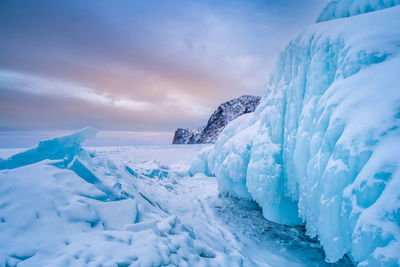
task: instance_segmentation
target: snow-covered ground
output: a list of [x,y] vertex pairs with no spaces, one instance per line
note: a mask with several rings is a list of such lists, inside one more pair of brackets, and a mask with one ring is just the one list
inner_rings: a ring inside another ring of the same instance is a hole
[[[52,140],[9,158],[14,152],[18,153],[22,150],[0,149],[0,157],[9,159],[0,162],[0,266],[90,266],[159,266],[163,265],[178,266],[326,266],[320,245],[306,236],[302,227],[288,227],[267,221],[258,206],[252,202],[218,196],[216,179],[200,174],[193,177],[188,176],[188,168],[191,161],[204,146],[105,147],[82,149],[79,144],[86,130],[81,133]],[[350,261],[341,261],[340,266],[351,265]]]
[[[161,178],[140,180],[139,187],[142,191],[158,198],[163,207],[170,214],[176,214],[181,222],[192,228],[196,238],[203,241],[210,246],[211,251],[229,251],[240,258],[236,263],[240,267],[242,259],[245,266],[308,266],[312,265],[325,266],[323,251],[317,243],[306,236],[302,227],[289,227],[273,223],[265,219],[260,208],[256,203],[218,195],[217,183],[215,179],[201,174],[191,177],[186,174],[190,163],[202,148],[208,145],[182,145],[184,146],[130,147],[112,147],[88,148],[98,154],[110,157],[121,166],[128,166],[134,169],[139,169],[144,173],[164,168],[169,173]],[[341,261],[341,266],[352,265],[348,262]],[[227,266],[235,266],[234,262],[229,262]]]

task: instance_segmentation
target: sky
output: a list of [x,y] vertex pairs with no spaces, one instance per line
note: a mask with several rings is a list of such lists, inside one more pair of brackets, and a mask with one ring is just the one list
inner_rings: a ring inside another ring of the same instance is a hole
[[197,127],[205,124],[213,111],[219,104],[244,94],[262,95],[266,81],[280,51],[292,36],[314,22],[327,1],[321,0],[266,0],[262,1],[172,0],[157,1],[127,0],[104,1],[86,0],[50,0],[46,1],[0,0],[0,147],[10,147],[30,144],[28,136],[49,135],[91,126],[110,133],[127,133],[133,144],[150,143],[158,144],[171,142],[174,130],[179,127]]

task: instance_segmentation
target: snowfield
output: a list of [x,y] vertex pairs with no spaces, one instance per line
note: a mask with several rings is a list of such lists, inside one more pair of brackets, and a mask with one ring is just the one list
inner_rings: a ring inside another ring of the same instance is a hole
[[308,236],[319,238],[329,262],[335,262],[347,254],[360,266],[400,266],[400,39],[400,1],[363,1],[339,0],[331,3],[321,14],[326,21],[315,24],[291,40],[278,59],[275,70],[270,77],[264,96],[255,112],[235,120],[222,132],[215,146],[206,149],[192,162],[190,174],[203,173],[217,178],[219,190],[223,194],[256,201],[261,206],[265,217],[274,222],[290,225],[305,224]]
[[[190,162],[204,146],[107,147],[83,149],[79,143],[96,133],[93,129],[85,129],[77,133],[43,142],[36,147],[9,157],[13,150],[0,150],[0,156],[9,158],[1,161],[0,172],[0,266],[297,266],[328,266],[324,261],[324,253],[318,243],[305,235],[303,227],[292,227],[280,225],[267,221],[262,215],[260,208],[253,202],[218,196],[216,179],[200,174],[190,178],[188,171]],[[350,260],[343,260],[340,266],[351,266]]]

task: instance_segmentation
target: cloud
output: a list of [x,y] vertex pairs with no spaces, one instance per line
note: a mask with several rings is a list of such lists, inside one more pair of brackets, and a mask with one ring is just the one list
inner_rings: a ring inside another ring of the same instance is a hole
[[179,126],[190,127],[204,124],[213,110],[222,102],[243,94],[263,94],[264,86],[277,54],[289,36],[315,21],[318,11],[325,3],[317,0],[297,1],[284,0],[250,1],[183,1],[178,0],[158,1],[137,1],[121,0],[116,2],[82,1],[77,0],[65,1],[40,0],[35,1],[6,0],[0,3],[0,51],[8,51],[0,54],[0,126],[4,128],[23,129],[64,129],[90,125],[105,129],[135,131],[169,131]]
[[145,110],[149,108],[150,104],[149,102],[141,101],[136,101],[128,99],[113,97],[112,95],[98,92],[94,89],[67,82],[58,81],[32,75],[0,70],[0,87],[6,88],[32,94],[41,95],[48,95],[56,97],[65,97],[94,103],[95,104],[107,105],[112,107],[128,109],[134,111],[141,110]]
[[170,101],[152,102],[138,101],[109,94],[102,94],[94,89],[67,82],[8,71],[0,71],[0,124],[3,129],[24,130],[32,129],[37,130],[75,129],[90,125],[102,129],[134,131],[170,131],[182,124],[191,124],[196,118],[210,112],[207,108],[191,102],[191,99],[174,99],[172,95]]

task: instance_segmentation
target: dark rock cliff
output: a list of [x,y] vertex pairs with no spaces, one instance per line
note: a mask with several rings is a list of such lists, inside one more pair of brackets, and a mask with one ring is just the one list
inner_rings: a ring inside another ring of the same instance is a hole
[[196,129],[182,128],[178,128],[175,132],[174,138],[172,144],[200,144],[215,143],[220,133],[226,126],[229,122],[242,115],[248,113],[253,112],[259,104],[261,97],[248,95],[244,95],[242,96],[231,100],[221,104],[211,116],[208,121],[207,125]]

